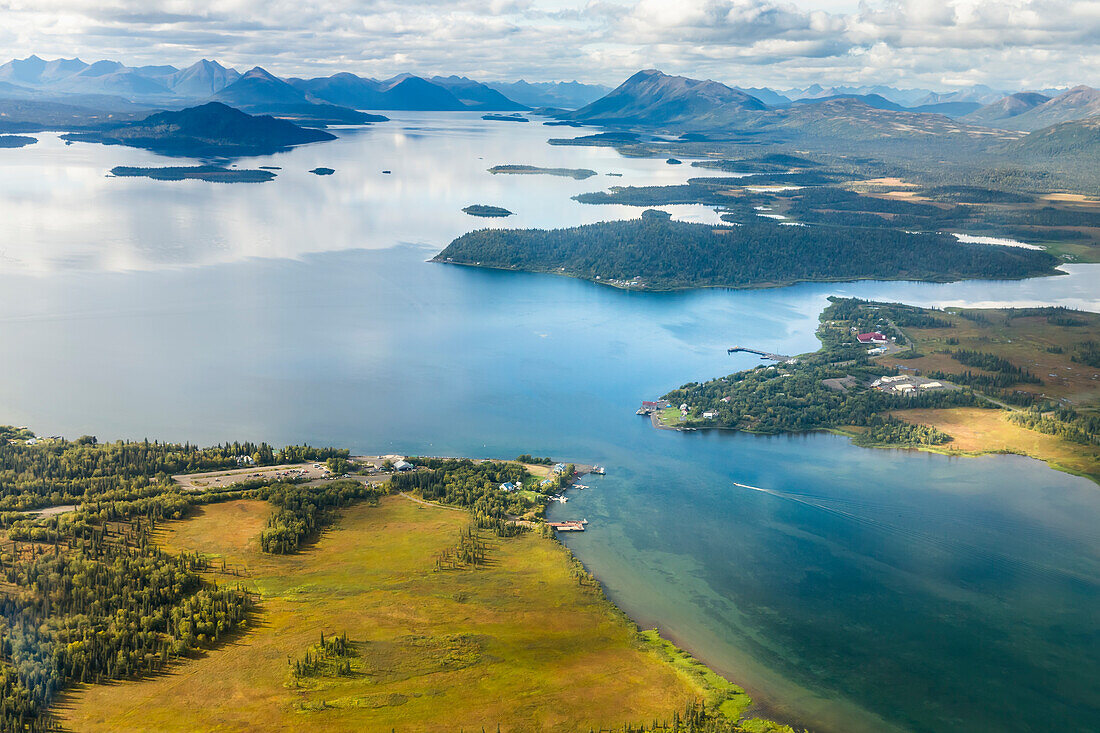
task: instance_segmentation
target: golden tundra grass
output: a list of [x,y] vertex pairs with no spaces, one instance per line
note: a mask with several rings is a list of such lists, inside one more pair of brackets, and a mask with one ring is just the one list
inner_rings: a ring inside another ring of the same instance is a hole
[[[390,496],[377,507],[360,504],[345,510],[338,524],[302,553],[286,557],[259,554],[257,537],[271,508],[254,500],[206,506],[195,518],[170,524],[159,539],[170,550],[196,550],[216,557],[218,583],[237,582],[237,577],[220,573],[220,559],[243,568],[244,582],[262,595],[262,609],[251,629],[200,658],[184,660],[158,678],[78,688],[63,697],[56,709],[73,731],[392,731],[509,731],[543,730],[575,732],[666,718],[703,692],[698,678],[667,662],[600,593],[577,584],[568,552],[552,541],[533,535],[493,542],[490,567],[434,572],[436,553],[454,545],[469,515]],[[296,688],[289,673],[288,658],[300,658],[321,634],[345,633],[361,650],[354,677],[310,678]]]
[[1009,412],[1003,410],[974,408],[951,408],[947,409],[909,409],[892,413],[909,422],[934,426],[952,436],[953,441],[934,448],[935,452],[969,454],[1003,452],[1024,455],[1045,461],[1055,468],[1071,473],[1088,477],[1100,483],[1100,448],[1071,442],[1017,425],[1008,419]]

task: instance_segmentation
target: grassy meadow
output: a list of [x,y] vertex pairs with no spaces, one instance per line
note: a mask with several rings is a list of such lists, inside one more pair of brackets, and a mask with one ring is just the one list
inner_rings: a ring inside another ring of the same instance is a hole
[[951,454],[1012,453],[1029,456],[1046,462],[1057,469],[1090,478],[1100,484],[1100,447],[1077,444],[1015,424],[1007,419],[1009,413],[1004,410],[973,408],[952,408],[948,409],[917,409],[897,411],[893,414],[903,420],[916,424],[932,425],[952,436],[951,442],[935,447],[934,451]]
[[[257,500],[208,505],[192,518],[167,524],[157,537],[167,550],[194,550],[214,557],[217,570],[206,576],[220,583],[244,583],[261,594],[261,610],[249,630],[202,657],[184,660],[159,677],[102,685],[76,686],[53,707],[73,731],[236,731],[251,730],[460,731],[586,731],[669,718],[689,700],[707,698],[732,713],[742,710],[748,699],[735,687],[672,651],[655,636],[643,636],[589,581],[579,581],[579,567],[565,548],[532,532],[513,539],[492,538],[486,567],[435,571],[435,556],[454,545],[469,522],[468,513],[393,496],[374,506],[362,502],[345,510],[337,524],[303,552],[282,556],[260,554],[257,539],[271,507]],[[322,632],[329,638],[346,633],[352,649],[345,673],[294,677],[291,664],[317,645]]]
[[[962,349],[994,354],[1035,375],[1041,380],[1041,384],[1019,383],[1012,388],[1063,402],[1074,409],[1086,413],[1100,408],[1100,369],[1072,359],[1076,346],[1087,341],[1100,341],[1100,315],[1072,310],[1052,318],[1002,309],[967,310],[967,319],[956,308],[935,315],[951,321],[953,328],[905,329],[905,333],[913,340],[921,357],[910,359],[882,357],[876,361],[892,366],[928,371],[989,373],[977,368],[964,366],[945,352]],[[1026,455],[1048,462],[1052,467],[1091,478],[1100,484],[1100,447],[1070,441],[1023,427],[1008,420],[1008,411],[996,409],[955,408],[900,410],[893,414],[909,422],[934,426],[953,437],[953,441],[933,449],[939,452],[966,454],[1004,452]]]

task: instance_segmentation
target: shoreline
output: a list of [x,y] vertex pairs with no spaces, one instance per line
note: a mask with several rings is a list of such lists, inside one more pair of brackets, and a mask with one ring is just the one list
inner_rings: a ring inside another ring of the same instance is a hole
[[823,428],[801,431],[787,431],[768,433],[723,426],[680,427],[664,424],[657,413],[653,413],[649,416],[654,429],[686,433],[692,432],[719,431],[764,437],[809,435],[817,433],[826,433],[849,438],[850,442],[860,448],[923,452],[952,457],[971,458],[1000,455],[1014,455],[1042,462],[1052,469],[1071,475],[1090,480],[1100,486],[1100,475],[1069,468],[1053,460],[1026,452],[1003,448],[991,448],[983,450],[953,450],[944,446],[930,445],[875,443],[858,443],[854,441],[860,433],[839,428]]
[[1070,275],[1060,267],[1065,264],[1080,264],[1061,262],[1053,272],[1025,276],[1016,278],[984,278],[948,277],[933,279],[866,277],[799,279],[785,281],[767,282],[736,285],[724,284],[698,284],[662,287],[629,287],[616,284],[610,281],[598,280],[575,274],[550,270],[528,269],[453,261],[442,259],[437,255],[430,258],[427,262],[503,272],[549,275],[568,278],[627,292],[675,293],[699,290],[759,290],[783,288],[801,284],[842,284],[866,282],[904,282],[934,284],[947,284],[961,282],[1019,282],[1034,279]]

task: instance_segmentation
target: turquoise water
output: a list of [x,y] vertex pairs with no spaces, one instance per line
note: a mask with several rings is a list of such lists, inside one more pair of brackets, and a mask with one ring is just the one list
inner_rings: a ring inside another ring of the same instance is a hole
[[[817,314],[833,292],[930,304],[1063,304],[1100,310],[1100,267],[1077,266],[1065,277],[1010,283],[804,285],[776,290],[652,294],[624,293],[569,279],[448,267],[424,262],[455,235],[485,224],[455,212],[468,203],[500,204],[520,213],[517,224],[576,223],[638,212],[575,205],[569,195],[622,182],[676,181],[692,173],[657,161],[622,160],[609,151],[548,147],[540,126],[494,125],[457,116],[418,116],[260,162],[285,166],[276,182],[254,186],[110,179],[102,174],[113,165],[162,162],[142,152],[44,142],[0,157],[0,217],[11,224],[0,232],[0,346],[4,351],[0,421],[32,425],[39,433],[208,441],[240,438],[337,444],[363,451],[501,456],[530,452],[607,465],[609,474],[553,513],[590,519],[590,531],[567,542],[633,618],[668,634],[754,692],[769,713],[820,730],[1008,731],[1100,729],[1100,530],[1100,491],[1092,483],[1015,456],[956,459],[920,453],[860,449],[835,436],[765,437],[657,431],[632,414],[638,402],[681,384],[753,365],[754,359],[724,353],[735,342],[790,354],[813,349]],[[624,172],[623,179],[494,178],[483,170],[496,163],[532,163]],[[304,173],[317,164],[338,169],[330,179]]]

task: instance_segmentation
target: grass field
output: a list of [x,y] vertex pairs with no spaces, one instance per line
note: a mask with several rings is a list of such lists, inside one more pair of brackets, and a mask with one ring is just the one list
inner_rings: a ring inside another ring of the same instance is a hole
[[896,411],[894,415],[909,422],[934,426],[952,436],[953,441],[934,448],[937,452],[974,454],[979,453],[1004,452],[1020,454],[1046,461],[1055,468],[1091,478],[1100,484],[1100,447],[1071,443],[1054,436],[1028,429],[1010,422],[1004,410],[974,408],[952,408],[948,409],[919,409]]
[[[673,662],[665,646],[644,637],[594,587],[579,584],[571,555],[556,542],[531,534],[508,540],[491,539],[490,565],[475,569],[434,571],[434,557],[454,544],[469,521],[467,513],[418,504],[401,497],[388,497],[377,507],[360,504],[347,509],[338,523],[305,552],[288,556],[261,555],[256,539],[271,508],[263,502],[239,501],[205,506],[197,517],[168,524],[159,537],[167,550],[197,550],[225,560],[229,569],[240,568],[241,577],[219,571],[209,576],[223,583],[242,581],[262,594],[261,612],[250,630],[203,657],[183,661],[159,678],[77,688],[63,696],[54,710],[73,731],[232,731],[255,730],[458,731],[503,730],[588,731],[667,718],[712,685],[685,661]],[[321,635],[346,633],[356,649],[352,675],[306,678],[295,684],[288,664],[316,643]],[[727,697],[737,709],[745,702],[731,685]]]
[[[1100,369],[1071,361],[1074,345],[1089,340],[1100,341],[1100,314],[1072,311],[1065,315],[1081,325],[1067,326],[1049,322],[1045,316],[1010,317],[1012,312],[1001,309],[983,309],[969,312],[981,314],[988,322],[977,323],[962,317],[952,310],[936,314],[953,322],[954,328],[924,329],[905,328],[905,333],[913,339],[923,357],[914,359],[879,358],[878,362],[893,366],[958,373],[968,370],[977,373],[985,373],[978,369],[964,366],[947,354],[936,352],[964,349],[995,354],[1007,359],[1016,366],[1030,371],[1042,380],[1042,384],[1018,384],[1017,389],[1044,395],[1053,399],[1065,399],[1077,407],[1089,406],[1100,402]],[[1052,353],[1049,348],[1060,348],[1062,353]],[[959,342],[949,344],[948,338]]]
[[[904,329],[923,356],[915,359],[879,358],[879,363],[927,371],[989,373],[961,364],[947,352],[962,349],[994,354],[1039,377],[1041,384],[1019,383],[1012,388],[1060,401],[1078,411],[1087,412],[1100,408],[1100,369],[1071,360],[1075,345],[1089,340],[1100,341],[1100,314],[1073,311],[1057,314],[1052,320],[1044,315],[1019,315],[1019,311],[1000,309],[967,310],[968,314],[979,318],[964,318],[956,308],[935,316],[952,321],[954,328]],[[905,410],[894,413],[904,420],[933,426],[952,436],[952,441],[934,449],[946,453],[1012,452],[1044,460],[1056,468],[1088,477],[1100,483],[1100,447],[1071,442],[1017,425],[1008,420],[1006,410],[956,408],[952,409]]]

